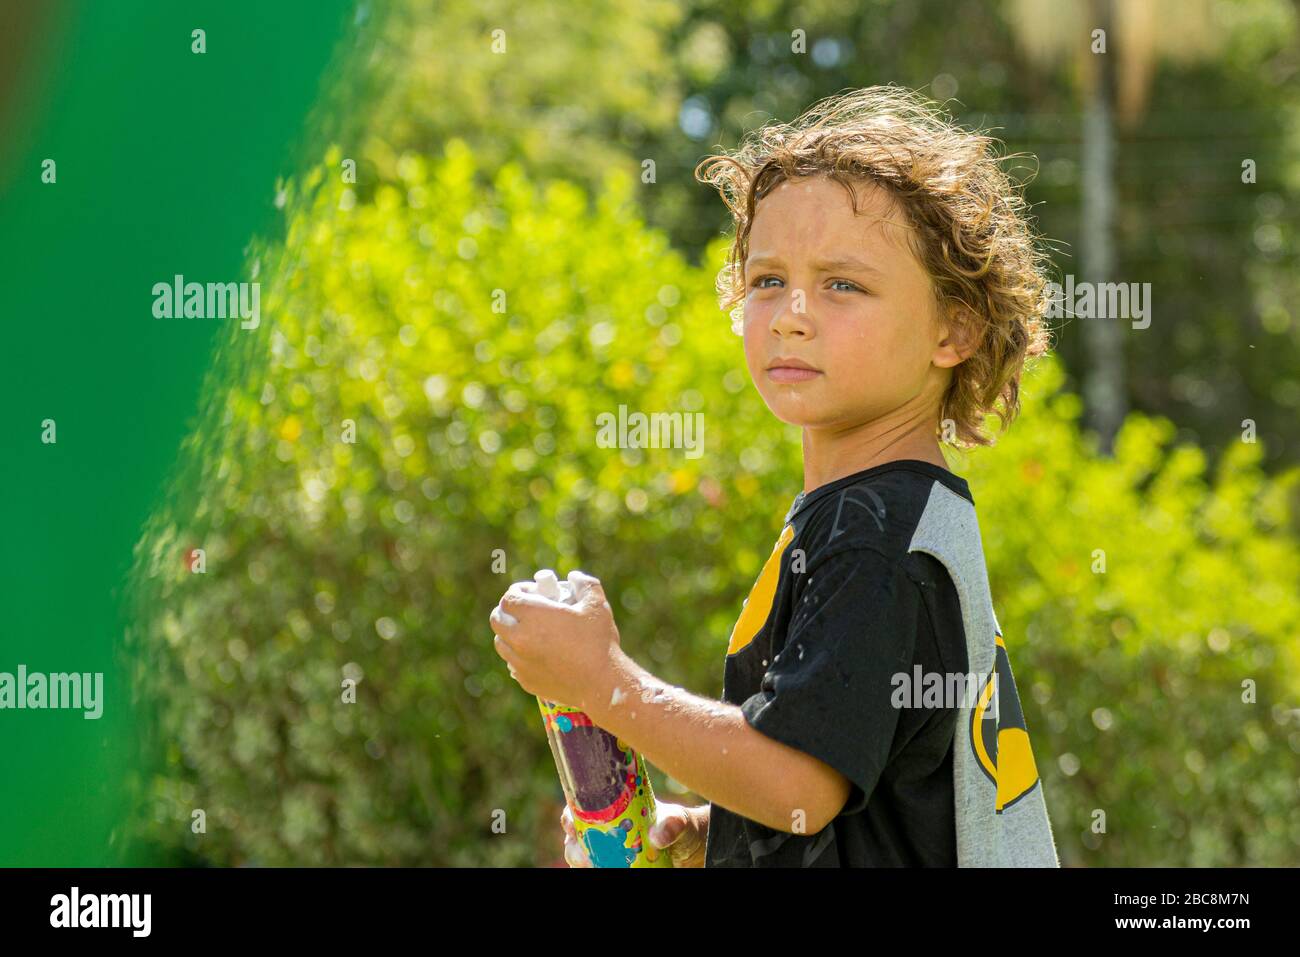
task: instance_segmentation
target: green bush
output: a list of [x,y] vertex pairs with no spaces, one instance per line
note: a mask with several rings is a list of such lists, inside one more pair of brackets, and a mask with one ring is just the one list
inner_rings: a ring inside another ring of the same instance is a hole
[[1296,470],[1270,481],[1259,469],[1260,445],[1241,441],[1225,451],[1212,483],[1205,475],[1205,456],[1196,446],[1170,445],[1176,428],[1166,419],[1129,415],[1111,458],[1100,457],[1077,425],[1081,402],[1060,389],[1062,374],[1053,364],[1030,382],[1029,410],[990,454],[975,453],[966,474],[975,496],[997,614],[1017,676],[1063,862],[1115,866],[1263,866],[1300,864],[1300,730],[1289,712],[1300,700],[1300,553],[1296,539]]
[[[739,342],[714,301],[712,272],[691,267],[639,219],[629,178],[612,173],[594,204],[569,183],[532,184],[510,163],[484,183],[467,146],[453,139],[436,163],[373,142],[363,162],[378,178],[363,194],[341,181],[338,151],[284,191],[285,237],[254,249],[249,272],[264,285],[260,329],[230,331],[204,388],[205,404],[167,496],[137,548],[136,622],[129,635],[139,687],[157,718],[138,831],[174,858],[219,863],[519,865],[558,858],[558,785],[534,700],[513,683],[492,647],[487,615],[507,585],[540,567],[583,568],[605,581],[628,653],[666,679],[717,697],[728,632],[801,481],[798,431],[771,418],[747,378]],[[1077,405],[1051,364],[1030,380],[1027,412],[1000,444],[965,465],[979,508],[995,601],[1017,676],[1064,863],[1296,863],[1296,733],[1282,708],[1296,705],[1297,553],[1283,486],[1259,475],[1257,446],[1234,448],[1214,488],[1206,487],[1195,449],[1167,449],[1168,423],[1132,418],[1113,461],[1093,455],[1076,427]],[[628,410],[705,413],[705,454],[599,448],[596,415]],[[1241,704],[1242,679],[1257,681],[1258,704]],[[1107,812],[1107,834],[1088,831],[1095,808]],[[206,571],[190,572],[189,549],[204,549]],[[358,678],[356,704],[343,703],[341,684]],[[206,834],[190,830],[195,808],[206,811]],[[1106,573],[1090,571],[1096,548],[1106,550]],[[493,832],[495,811],[505,811],[506,833]]]

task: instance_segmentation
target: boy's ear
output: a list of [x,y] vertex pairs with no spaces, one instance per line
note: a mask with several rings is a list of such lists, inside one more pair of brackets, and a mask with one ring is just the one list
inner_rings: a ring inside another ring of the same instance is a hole
[[932,357],[933,364],[941,368],[950,368],[959,364],[971,355],[979,345],[978,322],[973,313],[965,306],[958,304],[949,307],[947,315],[939,320],[939,339]]

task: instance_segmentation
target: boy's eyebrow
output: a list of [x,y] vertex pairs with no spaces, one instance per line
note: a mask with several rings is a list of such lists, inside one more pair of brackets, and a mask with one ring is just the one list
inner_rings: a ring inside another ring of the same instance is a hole
[[[825,259],[816,261],[812,264],[817,271],[827,272],[845,270],[854,270],[871,274],[878,277],[883,277],[884,273],[864,261],[849,257],[850,258]],[[779,258],[768,256],[761,256],[746,260],[745,269],[753,268],[779,266],[784,265]]]

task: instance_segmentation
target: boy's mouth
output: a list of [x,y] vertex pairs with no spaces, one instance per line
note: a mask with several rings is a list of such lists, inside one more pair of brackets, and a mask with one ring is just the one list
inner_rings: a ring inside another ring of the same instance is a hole
[[788,357],[775,359],[769,364],[767,371],[769,378],[775,382],[786,383],[802,382],[823,374],[806,362],[796,358]]

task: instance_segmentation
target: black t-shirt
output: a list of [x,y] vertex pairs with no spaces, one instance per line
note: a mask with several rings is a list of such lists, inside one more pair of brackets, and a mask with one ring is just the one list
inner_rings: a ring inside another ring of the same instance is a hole
[[740,706],[750,726],[839,770],[852,784],[846,805],[820,833],[803,834],[774,830],[713,803],[706,850],[706,867],[957,866],[953,757],[956,708],[893,706],[897,674],[967,672],[967,649],[958,594],[944,565],[930,554],[908,548],[936,481],[974,504],[967,483],[950,471],[920,460],[896,460],[847,476],[796,497],[777,542],[748,597],[730,638],[725,667],[723,700]]

